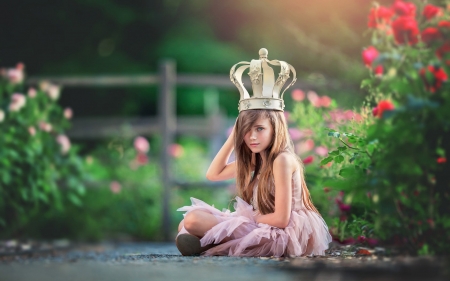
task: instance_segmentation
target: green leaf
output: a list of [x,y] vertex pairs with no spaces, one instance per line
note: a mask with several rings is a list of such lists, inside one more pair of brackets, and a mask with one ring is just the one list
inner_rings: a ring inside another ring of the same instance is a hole
[[361,87],[360,85],[361,89],[362,89],[366,87],[371,86],[372,80],[370,79],[364,79],[361,83]]
[[348,148],[345,146],[340,146],[342,147],[338,147],[338,150],[341,152],[346,150]]
[[348,168],[344,168],[339,171],[339,175],[345,178],[349,178],[354,176],[358,174],[359,172],[354,167],[350,167]]
[[69,200],[75,205],[78,206],[82,206],[82,202],[75,194],[71,193],[68,196]]
[[334,158],[334,160],[336,163],[340,163],[344,161],[344,157],[341,155],[337,156]]
[[330,156],[337,156],[341,153],[337,150],[335,150],[328,153]]
[[324,158],[321,162],[321,165],[325,165],[332,161],[333,161],[333,157],[326,157],[328,158]]

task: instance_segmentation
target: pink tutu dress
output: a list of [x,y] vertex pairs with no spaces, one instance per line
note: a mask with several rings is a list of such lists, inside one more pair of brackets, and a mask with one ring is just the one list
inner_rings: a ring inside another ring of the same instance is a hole
[[[257,184],[253,192],[253,206],[247,203],[239,197],[236,197],[235,212],[227,210],[221,211],[199,199],[191,198],[192,205],[179,208],[178,211],[186,211],[186,214],[194,210],[200,210],[211,213],[218,219],[219,223],[204,234],[200,241],[202,246],[213,244],[217,245],[202,253],[207,256],[238,256],[255,257],[260,256],[289,257],[309,255],[324,255],[332,239],[325,222],[319,214],[304,207],[301,198],[302,186],[298,169],[292,176],[292,207],[289,225],[283,229],[271,226],[267,224],[255,222],[255,216],[259,214],[256,202]],[[188,233],[184,228],[179,233]]]

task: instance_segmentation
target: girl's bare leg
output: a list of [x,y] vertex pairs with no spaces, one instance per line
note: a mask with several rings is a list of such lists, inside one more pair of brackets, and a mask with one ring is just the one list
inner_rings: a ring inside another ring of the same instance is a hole
[[199,238],[203,237],[206,232],[219,223],[219,222],[215,216],[208,212],[203,211],[199,210],[194,210],[186,214],[184,220],[182,220],[179,225],[178,230],[179,232],[183,226],[184,226],[187,231],[191,234],[199,237]]

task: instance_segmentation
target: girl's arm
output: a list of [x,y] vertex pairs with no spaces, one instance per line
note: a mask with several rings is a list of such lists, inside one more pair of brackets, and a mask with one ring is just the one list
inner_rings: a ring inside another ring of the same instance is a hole
[[234,148],[234,144],[235,128],[233,128],[231,133],[228,138],[211,163],[207,171],[206,176],[207,179],[213,181],[220,181],[230,179],[236,177],[235,162],[227,163],[229,159]]
[[273,172],[275,184],[275,208],[274,213],[256,216],[256,223],[263,223],[280,228],[284,228],[288,225],[291,213],[292,197],[292,175],[298,165],[295,159],[287,153],[282,153],[274,160],[273,167]]

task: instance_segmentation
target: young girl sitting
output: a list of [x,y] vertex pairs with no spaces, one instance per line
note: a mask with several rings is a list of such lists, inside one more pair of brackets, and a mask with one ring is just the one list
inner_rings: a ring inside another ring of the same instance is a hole
[[[235,212],[221,211],[200,200],[191,198],[192,205],[178,209],[186,212],[184,219],[180,222],[176,242],[178,249],[184,255],[270,256],[280,257],[285,256],[323,255],[331,240],[327,226],[312,202],[304,179],[302,162],[294,152],[283,111],[284,101],[279,96],[280,90],[289,75],[289,71],[294,72],[294,79],[291,85],[295,82],[295,70],[285,62],[267,60],[267,50],[260,49],[260,60],[252,60],[250,75],[252,82],[254,97],[250,97],[240,81],[242,73],[248,66],[241,66],[235,71],[236,64],[231,70],[231,78],[241,92],[241,99],[239,105],[240,112],[232,132],[210,165],[206,177],[214,182],[235,178],[239,197],[236,197]],[[281,73],[276,83],[269,65],[281,65]],[[234,148],[236,161],[227,163]]]

